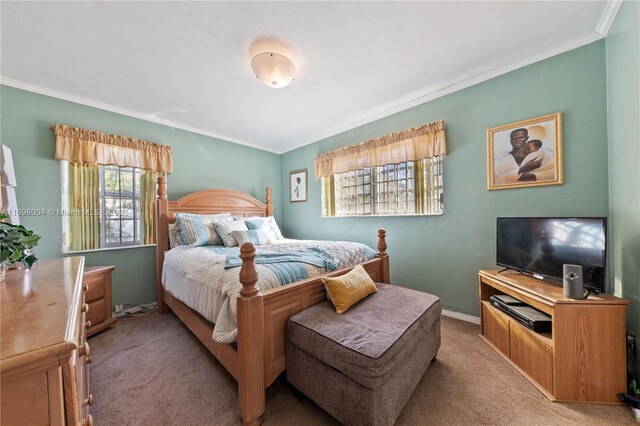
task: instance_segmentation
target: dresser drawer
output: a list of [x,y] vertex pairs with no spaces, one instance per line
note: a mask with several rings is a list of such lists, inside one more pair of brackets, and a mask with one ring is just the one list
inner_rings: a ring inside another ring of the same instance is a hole
[[88,321],[90,321],[92,325],[98,324],[106,319],[107,319],[107,313],[105,307],[105,302],[104,298],[97,300],[88,303],[89,309],[87,313],[87,317]]
[[105,296],[105,280],[106,280],[104,275],[93,275],[91,276],[85,277],[83,281],[86,286],[85,298],[86,302],[92,302],[98,299],[103,299]]

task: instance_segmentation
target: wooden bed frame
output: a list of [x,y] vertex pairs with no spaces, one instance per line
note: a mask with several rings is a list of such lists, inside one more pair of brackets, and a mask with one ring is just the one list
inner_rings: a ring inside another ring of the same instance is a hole
[[[171,309],[239,383],[239,411],[245,425],[258,425],[265,410],[265,391],[285,369],[285,332],[287,319],[295,313],[321,302],[327,298],[321,276],[337,276],[348,272],[351,268],[341,269],[283,286],[260,292],[255,284],[258,278],[254,263],[255,247],[250,243],[242,244],[240,256],[243,262],[239,278],[243,287],[237,300],[237,346],[215,342],[212,338],[213,328],[209,321],[164,290],[161,281],[165,250],[169,250],[168,225],[175,221],[174,212],[186,212],[203,214],[228,213],[238,216],[271,216],[273,212],[270,187],[266,189],[266,205],[244,193],[227,190],[207,190],[195,192],[174,201],[167,201],[165,177],[160,176],[158,180],[156,207],[156,219],[157,250],[156,259],[158,311],[164,313]],[[375,282],[389,283],[389,259],[386,253],[385,230],[378,229],[378,252],[377,257],[361,264]]]

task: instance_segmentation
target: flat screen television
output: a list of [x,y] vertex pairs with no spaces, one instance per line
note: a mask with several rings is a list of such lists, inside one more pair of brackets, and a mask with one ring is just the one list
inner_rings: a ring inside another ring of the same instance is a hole
[[497,264],[503,267],[535,275],[539,277],[562,281],[563,264],[574,264],[583,266],[583,280],[585,288],[595,292],[604,292],[606,283],[605,267],[606,263],[606,218],[598,217],[577,218],[565,217],[533,218],[514,217],[510,218],[497,218]]

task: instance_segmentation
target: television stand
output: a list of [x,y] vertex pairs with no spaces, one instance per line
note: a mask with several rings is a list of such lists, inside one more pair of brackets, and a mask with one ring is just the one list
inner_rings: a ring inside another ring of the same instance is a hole
[[[561,286],[512,271],[503,272],[484,270],[479,272],[479,286],[481,309],[481,337],[552,401],[619,404],[618,393],[626,391],[626,310],[629,301],[609,295],[590,295],[587,299],[577,300],[566,298]],[[490,304],[490,296],[501,294],[509,295],[536,309],[546,313],[552,317],[552,332],[535,332]]]

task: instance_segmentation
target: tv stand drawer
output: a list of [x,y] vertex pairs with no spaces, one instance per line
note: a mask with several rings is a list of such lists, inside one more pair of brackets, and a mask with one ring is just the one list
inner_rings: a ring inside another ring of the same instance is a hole
[[482,335],[502,353],[509,358],[510,355],[509,330],[509,321],[506,315],[499,312],[487,302],[482,301]]
[[553,361],[552,346],[547,344],[538,337],[535,332],[528,329],[514,321],[510,321],[510,359],[527,375],[540,386],[549,392],[553,394],[553,370]]

